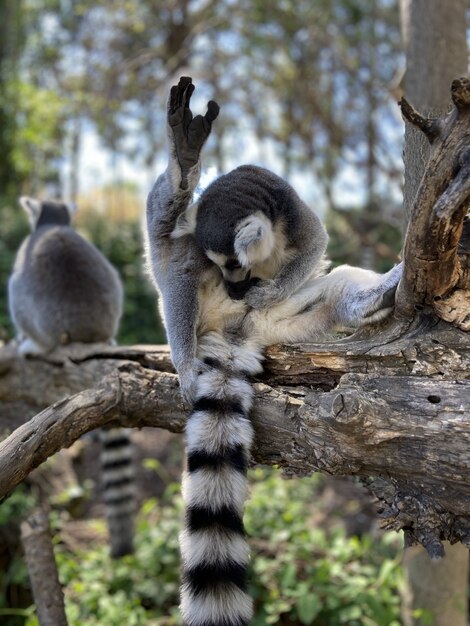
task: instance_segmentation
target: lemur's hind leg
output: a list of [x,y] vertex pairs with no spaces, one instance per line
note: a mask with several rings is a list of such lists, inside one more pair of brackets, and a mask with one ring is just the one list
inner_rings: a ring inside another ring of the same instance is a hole
[[264,345],[281,342],[290,343],[320,339],[336,328],[343,327],[357,328],[383,319],[389,315],[393,309],[396,289],[402,273],[401,263],[385,274],[381,275],[371,271],[343,265],[325,276],[308,281],[288,299],[266,311],[252,311],[250,317]]
[[268,309],[258,310],[252,310],[248,317],[256,330],[256,334],[259,338],[260,343],[266,346],[278,343],[293,343],[322,338],[331,326],[332,311],[326,297],[326,291],[328,284],[327,277],[323,277],[305,285],[291,296],[282,302]]
[[[392,312],[395,301],[395,293],[402,274],[404,264],[400,263],[384,275],[377,274],[373,272],[356,268],[350,268],[348,283],[336,305],[336,310],[338,318],[337,323],[356,328],[384,319]],[[342,269],[341,267],[335,272],[339,274]]]
[[24,337],[19,344],[18,349],[19,354],[24,357],[29,356],[36,356],[46,354],[49,350],[31,338],[27,337]]

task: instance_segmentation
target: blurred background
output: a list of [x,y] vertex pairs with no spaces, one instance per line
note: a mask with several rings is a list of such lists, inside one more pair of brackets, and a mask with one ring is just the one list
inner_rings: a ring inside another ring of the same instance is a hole
[[5,287],[16,249],[29,228],[16,200],[19,195],[65,198],[79,206],[75,222],[81,233],[94,242],[118,268],[126,285],[125,312],[119,338],[120,343],[157,343],[166,341],[156,315],[154,291],[145,276],[140,232],[146,194],[166,163],[165,113],[168,88],[182,75],[191,75],[197,87],[192,109],[203,112],[208,98],[217,99],[222,110],[204,155],[202,184],[242,163],[262,164],[290,180],[301,196],[325,218],[331,237],[329,251],[334,263],[350,262],[385,271],[396,261],[401,241],[402,123],[396,101],[405,59],[401,51],[397,1],[391,0],[167,0],[0,0],[0,340],[13,335],[7,314]]

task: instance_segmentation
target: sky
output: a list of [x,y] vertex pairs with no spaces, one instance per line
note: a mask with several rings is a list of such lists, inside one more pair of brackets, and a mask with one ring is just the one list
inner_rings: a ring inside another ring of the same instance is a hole
[[[133,183],[138,191],[139,197],[144,201],[156,178],[166,168],[166,157],[162,156],[158,157],[151,171],[139,162],[121,153],[114,157],[102,144],[95,130],[91,126],[86,128],[83,137],[80,157],[79,178],[80,192],[85,195],[97,189],[119,182]],[[242,126],[237,137],[227,136],[227,171],[245,163],[253,163],[267,168],[282,176],[282,163],[273,143],[268,140],[259,141],[249,127]],[[344,206],[358,206],[364,203],[364,185],[356,167],[350,164],[344,164],[335,189],[337,204]],[[306,202],[322,215],[326,209],[313,173],[304,170],[290,176],[290,182],[302,198]],[[199,187],[203,189],[220,174],[215,166],[203,158],[203,168]],[[70,164],[66,162],[63,169],[65,199],[69,193],[67,185]],[[209,142],[217,140],[216,122]],[[397,188],[394,200],[401,202],[401,190]],[[400,126],[395,126],[388,131],[392,133],[402,132]]]

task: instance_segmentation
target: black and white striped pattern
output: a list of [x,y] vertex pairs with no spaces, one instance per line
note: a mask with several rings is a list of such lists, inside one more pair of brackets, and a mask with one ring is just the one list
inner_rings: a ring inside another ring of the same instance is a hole
[[222,361],[206,354],[221,356],[220,349],[223,343],[219,337],[217,349],[205,350],[206,371],[199,375],[197,398],[187,424],[187,470],[183,478],[183,494],[186,507],[185,528],[180,537],[183,571],[181,595],[181,609],[185,626],[247,626],[252,618],[252,601],[247,592],[246,571],[249,559],[249,551],[243,524],[243,510],[248,488],[246,475],[253,435],[249,414],[252,404],[253,390],[246,377],[260,370],[260,360],[256,354],[244,359],[243,348],[237,346],[230,350],[229,360]]
[[100,436],[102,445],[101,456],[101,473],[103,498],[105,505],[110,540],[111,556],[117,558],[133,552],[134,526],[134,514],[136,509],[134,475],[133,450],[129,431],[122,428],[101,429]]

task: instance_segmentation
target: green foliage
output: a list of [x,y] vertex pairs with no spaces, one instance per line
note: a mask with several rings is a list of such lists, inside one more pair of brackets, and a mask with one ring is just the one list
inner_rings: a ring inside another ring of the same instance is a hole
[[12,268],[17,249],[19,248],[21,242],[28,233],[28,228],[26,220],[23,216],[19,207],[13,207],[6,204],[1,207],[0,230],[0,343],[13,335],[13,327],[9,318],[7,302],[7,280]]
[[19,543],[19,533],[18,522],[26,516],[35,503],[34,497],[28,492],[24,486],[18,486],[10,497],[3,502],[0,507],[0,543],[3,547],[7,543],[9,547],[9,554],[3,551],[0,555],[2,567],[0,567],[0,625],[5,626],[26,626],[30,623],[24,620],[32,616],[32,609],[11,608],[11,598],[25,595],[24,590],[29,587],[28,577],[24,561],[21,557],[19,551],[13,548]]
[[2,18],[0,22],[0,155],[0,200],[12,194],[17,177],[13,161],[13,152],[15,145],[16,133],[18,125],[16,118],[16,112],[18,105],[18,99],[10,87],[12,81],[18,70],[18,62],[23,46],[23,14],[20,2],[13,3],[6,0],[0,0],[0,14]]
[[416,609],[412,611],[412,616],[414,620],[419,620],[419,624],[423,626],[432,626],[435,622],[435,617],[432,612],[426,609]]
[[176,498],[170,501],[168,506],[157,507],[156,501],[150,500],[143,507],[137,527],[135,555],[127,556],[115,563],[110,563],[108,547],[102,546],[78,555],[68,553],[59,545],[56,552],[61,581],[66,585],[67,611],[69,626],[91,626],[105,624],[109,626],[120,626],[124,623],[137,626],[167,626],[179,624],[177,612],[178,579],[179,573],[178,536],[182,503]]
[[328,255],[334,265],[346,263],[360,267],[364,266],[364,247],[369,248],[370,256],[374,270],[381,272],[386,272],[396,263],[402,243],[402,233],[401,228],[387,220],[377,213],[369,216],[361,208],[351,208],[344,211],[330,211],[327,217],[326,224],[329,236]]
[[362,538],[346,537],[341,527],[329,533],[312,525],[311,518],[315,508],[311,503],[315,498],[315,485],[322,479],[318,476],[296,481],[281,480],[276,474],[257,469],[253,474],[256,480],[252,498],[247,511],[246,522],[248,533],[255,538],[255,550],[258,543],[262,546],[253,560],[254,595],[258,610],[253,626],[263,626],[267,624],[304,624],[336,626],[343,624],[350,626],[391,626],[399,621],[399,601],[397,590],[399,579],[399,540],[393,535],[391,546],[389,535],[375,544],[369,535]]
[[20,179],[32,182],[39,181],[43,184],[49,181],[57,182],[58,160],[62,155],[63,128],[65,109],[65,101],[52,90],[37,87],[31,83],[18,81],[10,86],[16,94],[19,104],[16,114],[17,126],[14,149],[12,154],[14,167]]
[[15,489],[10,497],[3,501],[0,507],[0,527],[4,527],[10,520],[15,520],[22,519],[34,505],[35,501],[33,496],[26,489],[23,485],[21,485]]
[[[400,555],[400,539],[394,534],[374,542],[370,536],[348,538],[340,528],[328,533],[314,526],[313,520],[319,477],[288,481],[282,479],[277,472],[258,469],[252,472],[253,488],[246,514],[246,524],[253,548],[252,594],[255,599],[256,613],[252,626],[275,624],[289,626],[313,625],[384,626],[399,626],[399,601],[397,592],[400,576],[398,563]],[[179,561],[177,539],[181,524],[182,504],[178,488],[171,485],[161,503],[151,500],[144,504],[138,523],[135,554],[110,564],[107,547],[101,546],[79,554],[72,554],[58,544],[56,553],[62,582],[66,585],[66,597],[69,626],[119,626],[123,623],[138,626],[179,626],[178,601]]]

